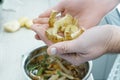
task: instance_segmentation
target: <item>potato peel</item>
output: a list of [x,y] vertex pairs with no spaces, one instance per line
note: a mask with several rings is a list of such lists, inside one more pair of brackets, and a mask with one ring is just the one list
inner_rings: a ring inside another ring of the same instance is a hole
[[54,27],[54,24],[56,20],[57,11],[55,11],[53,10],[50,15],[49,21],[49,25],[50,27]]
[[[78,20],[74,18],[69,14],[67,14],[63,17],[59,18],[61,19],[57,19],[57,17],[56,17],[58,13],[55,11],[53,11],[50,16],[49,21],[49,27],[46,31],[46,35],[48,39],[55,43],[58,42],[70,40],[74,39],[80,36],[84,31],[83,29],[78,27]],[[58,34],[61,33],[62,35],[62,36]]]
[[4,30],[8,32],[15,32],[20,29],[20,25],[18,21],[16,20],[12,21],[11,21],[4,24]]

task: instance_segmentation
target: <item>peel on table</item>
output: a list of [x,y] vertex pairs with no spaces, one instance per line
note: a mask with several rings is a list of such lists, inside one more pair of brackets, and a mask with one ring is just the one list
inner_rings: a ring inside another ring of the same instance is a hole
[[20,28],[24,27],[28,29],[30,29],[30,28],[33,24],[32,19],[30,19],[26,17],[22,17],[17,20],[10,21],[5,23],[3,26],[4,26],[4,30],[8,32],[15,32],[19,30]]
[[[49,27],[46,31],[46,35],[49,40],[51,40],[51,41],[56,43],[57,42],[65,41],[74,39],[81,35],[84,31],[82,28],[78,27],[78,23],[77,19],[73,18],[70,14],[66,14],[64,17],[58,16],[57,16],[59,13],[55,11],[52,11],[49,19]],[[62,17],[60,18],[58,20],[58,17]]]

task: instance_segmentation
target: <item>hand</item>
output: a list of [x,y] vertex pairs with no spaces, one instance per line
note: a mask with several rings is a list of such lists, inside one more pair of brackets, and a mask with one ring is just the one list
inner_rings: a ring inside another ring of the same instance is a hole
[[106,14],[118,4],[118,0],[106,0],[102,1],[98,0],[91,0],[93,1],[87,0],[62,0],[62,1],[57,4],[57,5],[52,8],[49,9],[43,13],[37,18],[34,21],[35,24],[48,24],[48,20],[51,12],[53,10],[55,10],[62,13],[62,15],[65,15],[67,13],[71,14],[74,17],[79,20],[79,24],[80,26],[84,26],[84,28],[89,28],[93,26],[94,26],[99,23],[99,22],[103,17]]
[[[109,29],[105,29],[105,27],[100,27],[100,30],[99,27],[93,28],[85,31],[85,33],[78,38],[74,40],[62,42],[54,44],[46,38],[45,32],[48,27],[49,27],[48,22],[51,11],[51,10],[55,10],[62,13],[62,15],[65,15],[67,13],[71,14],[71,15],[79,20],[79,25],[82,26],[87,29],[94,26],[94,25],[98,24],[102,17],[113,8],[114,8],[116,4],[117,6],[118,0],[103,0],[105,1],[95,0],[91,1],[87,0],[63,0],[54,7],[46,11],[37,18],[34,20],[34,24],[31,29],[37,33],[36,35],[36,39],[40,39],[44,41],[48,46],[51,46],[48,49],[48,53],[50,54],[58,52],[57,53],[57,55],[63,58],[76,65],[87,61],[98,57],[99,56],[103,55],[105,52],[110,51],[107,49],[109,49],[108,47],[110,36],[112,36],[111,32],[112,30],[108,28]],[[74,54],[66,54],[69,53],[74,53],[75,51],[76,55],[75,57]],[[107,5],[108,7],[105,6]],[[112,5],[109,5],[110,4]],[[51,52],[52,50],[52,53]]]
[[[80,27],[82,26],[87,29],[94,26],[98,24],[105,14],[106,14],[118,4],[118,0],[106,0],[102,1],[98,0],[91,0],[93,1],[89,0],[62,0],[62,1],[57,4],[57,5],[52,8],[49,9],[43,13],[37,18],[33,20],[34,24],[46,24],[44,25],[48,24],[49,17],[52,10],[55,10],[62,13],[63,17],[66,13],[72,14],[71,15],[77,19],[78,19]],[[39,39],[39,37],[36,33],[36,39]],[[107,8],[106,6],[107,4]]]
[[[104,25],[106,26],[99,26],[86,30],[82,35],[75,39],[74,40],[61,42],[54,44],[48,40],[47,39],[44,34],[45,30],[45,26],[39,27],[35,26],[33,26],[37,28],[33,31],[37,31],[35,32],[38,33],[41,39],[46,42],[46,44],[52,45],[48,48],[48,52],[50,55],[55,54],[65,59],[73,64],[78,65],[85,62],[96,58],[104,54],[104,53],[113,51],[113,53],[116,48],[115,45],[117,45],[117,41],[120,41],[120,40],[116,38],[118,37],[114,37],[119,34],[114,33],[118,30],[115,26],[108,25]],[[114,46],[114,50],[113,48]]]

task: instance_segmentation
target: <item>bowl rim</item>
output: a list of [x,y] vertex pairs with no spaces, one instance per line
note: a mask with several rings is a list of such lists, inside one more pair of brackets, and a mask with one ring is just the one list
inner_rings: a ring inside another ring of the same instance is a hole
[[92,61],[88,61],[89,67],[88,71],[84,78],[81,80],[87,80],[89,77],[91,73],[93,65]]
[[[42,46],[35,48],[34,48],[30,51],[25,54],[22,55],[22,70],[23,74],[25,77],[26,78],[28,79],[26,80],[32,80],[27,74],[24,67],[25,66],[25,62],[29,55],[30,54],[34,51],[40,48],[45,47],[47,46],[45,45],[46,46]],[[83,79],[81,80],[87,80],[89,77],[91,73],[93,65],[93,63],[90,59],[90,61],[87,61],[89,66],[88,72],[87,73]]]

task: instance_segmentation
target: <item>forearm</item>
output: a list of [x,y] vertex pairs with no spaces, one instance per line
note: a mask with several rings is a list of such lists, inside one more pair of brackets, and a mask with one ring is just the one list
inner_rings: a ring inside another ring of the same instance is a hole
[[[104,1],[102,1],[102,2],[100,0],[97,0],[100,1],[99,3],[104,6],[101,6],[101,9],[103,10],[104,13],[103,14],[105,14],[111,11],[114,8],[120,3],[120,0],[104,0]],[[101,2],[101,3],[100,2]]]
[[[82,16],[85,16],[89,19],[85,20],[85,25],[82,26],[88,26],[84,28],[91,28],[91,27],[96,25],[99,24],[100,20],[109,12],[119,4],[120,0],[102,0],[104,1],[98,0],[91,0],[93,1],[87,0],[88,1],[85,0],[87,4],[85,5],[89,5],[83,10],[87,10],[83,12],[85,13],[82,14]],[[81,14],[80,15],[81,17]]]
[[109,12],[117,6],[120,2],[120,0],[104,0],[102,1],[98,0],[94,0],[96,4],[97,3],[99,3],[95,5],[99,7],[96,8],[98,8],[97,13],[98,11],[98,16],[102,18],[103,17]]

